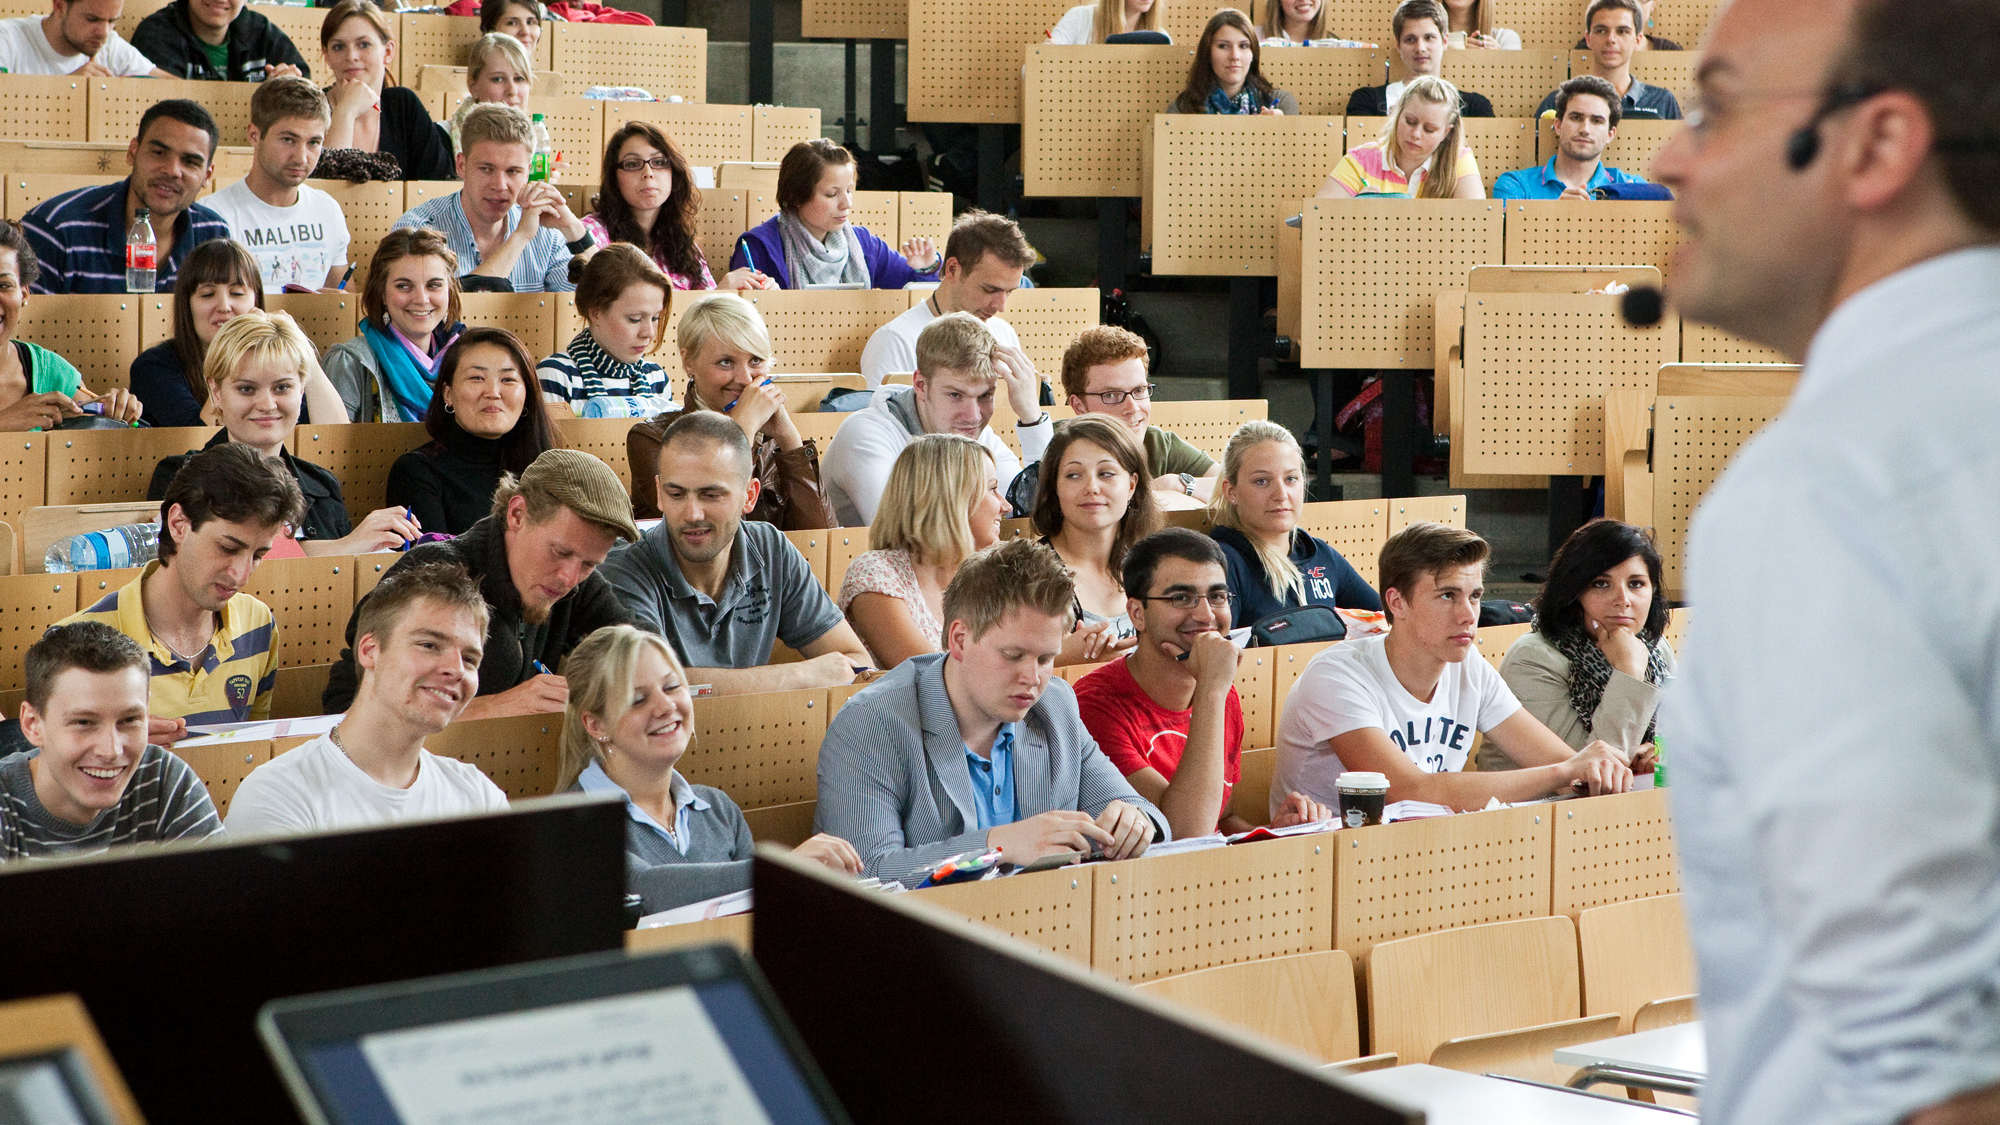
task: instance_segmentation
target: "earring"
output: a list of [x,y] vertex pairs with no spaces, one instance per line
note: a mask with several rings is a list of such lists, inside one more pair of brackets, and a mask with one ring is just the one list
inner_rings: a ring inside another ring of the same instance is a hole
[[443,407],[444,411],[448,414],[452,414],[455,413],[454,407],[448,402],[446,402]]

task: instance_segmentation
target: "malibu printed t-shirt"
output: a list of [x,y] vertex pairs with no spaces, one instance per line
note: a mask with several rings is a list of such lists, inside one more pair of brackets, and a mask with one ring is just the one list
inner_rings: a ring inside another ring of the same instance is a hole
[[1347,768],[1326,744],[1333,738],[1366,727],[1380,728],[1417,768],[1429,774],[1462,770],[1471,750],[1474,732],[1487,732],[1522,708],[1496,670],[1475,652],[1446,668],[1428,703],[1414,698],[1396,678],[1386,656],[1386,634],[1337,643],[1311,659],[1286,700],[1277,733],[1278,753],[1271,793],[1279,797],[1295,790],[1329,805],[1337,801],[1335,779]]
[[316,290],[325,286],[333,267],[347,265],[350,236],[342,210],[330,194],[308,184],[299,186],[299,202],[286,209],[263,203],[240,179],[203,201],[224,218],[236,240],[245,246],[258,264],[266,294],[281,292],[288,283]]

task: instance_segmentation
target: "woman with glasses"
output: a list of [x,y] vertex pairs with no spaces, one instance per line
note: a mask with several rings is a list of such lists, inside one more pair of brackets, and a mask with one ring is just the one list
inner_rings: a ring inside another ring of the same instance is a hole
[[1381,611],[1381,598],[1337,550],[1299,526],[1304,504],[1304,470],[1301,450],[1291,432],[1274,423],[1260,420],[1244,423],[1231,438],[1225,451],[1220,482],[1210,508],[1213,535],[1225,555],[1230,588],[1236,599],[1236,622],[1250,626],[1281,611],[1312,605]]
[[[659,128],[642,121],[630,121],[613,133],[605,149],[596,208],[582,220],[599,247],[615,241],[629,242],[645,250],[678,290],[707,290],[719,287],[696,241],[696,218],[701,200],[685,158]],[[777,288],[776,283],[756,269],[742,268],[728,272],[720,287],[735,290]]]
[[1132,544],[1159,528],[1159,508],[1145,483],[1143,454],[1124,428],[1111,419],[1085,416],[1059,423],[1041,462],[1038,491],[1032,513],[1033,527],[1073,573],[1076,625],[1065,639],[1057,664],[1088,663],[1108,659],[1130,648],[1137,638],[1126,609],[1126,593],[1120,579],[1124,557]]

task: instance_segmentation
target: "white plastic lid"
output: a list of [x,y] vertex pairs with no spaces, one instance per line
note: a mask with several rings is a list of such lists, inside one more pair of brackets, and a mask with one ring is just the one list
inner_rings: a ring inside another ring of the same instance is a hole
[[1379,772],[1349,771],[1340,774],[1336,780],[1336,785],[1339,790],[1358,793],[1386,792],[1389,787],[1389,782],[1385,775]]

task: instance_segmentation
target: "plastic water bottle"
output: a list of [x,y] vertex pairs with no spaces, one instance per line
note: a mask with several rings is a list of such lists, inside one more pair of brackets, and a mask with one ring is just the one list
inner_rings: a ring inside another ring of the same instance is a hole
[[543,114],[537,113],[532,115],[532,120],[535,137],[535,148],[531,158],[529,177],[530,181],[547,181],[550,177],[553,158],[553,148],[545,124]]
[[590,398],[583,403],[579,412],[584,418],[648,418],[675,409],[671,394],[652,395],[602,396]]
[[68,572],[122,568],[143,565],[157,556],[159,528],[155,523],[121,525],[106,530],[83,533],[51,544],[45,556],[45,570],[49,572]]
[[137,211],[128,233],[126,248],[126,283],[128,292],[149,294],[155,291],[157,271],[157,242],[150,220],[150,210],[141,206]]

